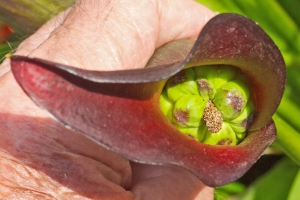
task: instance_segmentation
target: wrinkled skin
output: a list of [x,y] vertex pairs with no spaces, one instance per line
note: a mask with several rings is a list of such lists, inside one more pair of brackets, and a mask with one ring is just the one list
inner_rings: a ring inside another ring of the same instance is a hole
[[[67,129],[49,117],[48,113],[38,108],[24,93],[15,81],[9,69],[9,63],[7,59],[0,68],[0,122],[1,126],[0,157],[0,197],[6,199],[132,199],[213,199],[213,189],[207,187],[191,173],[183,169],[169,166],[154,166],[131,163],[126,159],[101,147],[83,136],[71,130]],[[110,0],[112,1],[79,1],[75,6],[60,14],[46,24],[37,32],[22,43],[15,54],[33,56],[73,66],[81,67],[86,69],[109,70],[115,69],[140,68],[144,67],[154,50],[164,44],[177,39],[195,39],[203,26],[214,15],[210,11],[192,1],[175,0],[171,2],[167,1],[143,0],[126,2]],[[97,65],[101,61],[102,65]]]

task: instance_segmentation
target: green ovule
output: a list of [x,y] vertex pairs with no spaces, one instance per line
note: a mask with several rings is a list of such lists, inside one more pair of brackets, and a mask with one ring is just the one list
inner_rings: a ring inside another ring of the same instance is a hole
[[235,145],[242,141],[246,136],[247,130],[253,120],[254,110],[254,106],[251,100],[249,85],[247,79],[241,70],[232,66],[220,65],[212,65],[210,66],[203,66],[190,68],[183,70],[168,80],[164,88],[160,98],[160,104],[163,112],[172,123],[182,132],[190,136],[203,143],[213,145]]

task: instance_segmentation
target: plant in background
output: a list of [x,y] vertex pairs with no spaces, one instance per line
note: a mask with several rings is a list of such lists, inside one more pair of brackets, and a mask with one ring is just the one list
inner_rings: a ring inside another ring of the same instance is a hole
[[28,0],[2,0],[0,7],[0,19],[3,23],[7,24],[15,31],[18,36],[22,37],[27,36],[33,33],[42,25],[49,19],[56,15],[58,13],[70,6],[76,1],[74,0],[55,1],[51,0],[38,0],[34,1]]

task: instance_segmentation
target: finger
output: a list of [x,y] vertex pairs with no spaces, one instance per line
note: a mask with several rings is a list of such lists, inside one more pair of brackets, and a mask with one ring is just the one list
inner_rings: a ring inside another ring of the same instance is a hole
[[205,23],[213,14],[212,12],[191,0],[186,1],[178,0],[172,1],[169,6],[166,1],[135,0],[131,1],[108,0],[104,1],[88,0],[82,0],[75,4],[70,11],[67,18],[60,24],[38,48],[33,51],[30,55],[86,69],[111,70],[134,68],[140,68],[144,67],[156,48],[166,43],[176,39],[194,39]]
[[156,47],[158,47],[169,42],[180,39],[196,39],[203,27],[207,22],[211,18],[216,14],[204,6],[193,0],[181,0],[163,1],[155,0],[158,10],[157,12],[160,18],[159,21],[159,32]]
[[41,199],[50,199],[46,196],[53,196],[53,199],[72,199],[79,196],[102,199],[112,199],[116,198],[123,199],[131,199],[133,195],[122,188],[129,186],[131,179],[131,168],[128,160],[104,148],[87,138],[83,135],[65,128],[57,122],[53,120],[43,111],[37,108],[31,101],[12,80],[12,74],[7,74],[0,79],[0,111],[0,134],[1,138],[0,143],[0,172],[9,171],[9,173],[0,173],[0,198],[4,196],[11,196],[17,198],[22,194],[24,198]]
[[157,166],[134,163],[132,163],[132,171],[133,175],[132,182],[132,186],[131,191],[135,194],[136,199],[151,200],[162,200],[166,199],[179,200],[185,199],[194,200],[209,200],[213,199],[213,189],[206,186],[198,179],[194,175],[187,171],[178,167],[172,166]]
[[60,13],[56,16],[48,21],[32,35],[27,38],[18,46],[17,50],[18,54],[24,55],[28,55],[31,51],[35,49],[46,40],[47,40],[50,34],[58,27],[63,24],[63,22],[68,14],[70,10],[70,8],[68,8],[68,9]]

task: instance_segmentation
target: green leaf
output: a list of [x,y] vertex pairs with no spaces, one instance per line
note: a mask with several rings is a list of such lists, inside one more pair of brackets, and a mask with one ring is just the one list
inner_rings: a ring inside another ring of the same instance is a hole
[[299,118],[296,116],[300,116],[300,109],[298,105],[293,101],[285,94],[277,110],[277,114],[291,126],[298,132],[300,132],[300,127]]
[[298,172],[295,178],[289,194],[287,200],[299,200],[300,194],[300,170],[298,170]]
[[295,177],[299,171],[299,167],[288,158],[284,158],[268,172],[257,180],[249,188],[246,192],[239,200],[286,200],[289,195],[291,186],[292,186]]
[[214,197],[214,199],[219,200],[224,200],[231,196],[240,194],[244,192],[245,190],[245,186],[243,184],[236,181],[221,187],[215,188]]
[[277,127],[277,138],[275,142],[278,147],[295,162],[300,166],[300,150],[299,146],[300,142],[300,134],[284,120],[277,114],[276,113],[273,117],[273,118]]
[[[285,91],[285,96],[290,99],[290,100],[295,102],[295,103],[299,105],[300,99],[300,89],[299,91],[300,85],[300,78],[299,80],[300,74],[300,64],[298,68],[294,67],[295,68],[288,68],[287,73],[287,83]],[[299,61],[300,59],[300,54],[299,56]]]
[[299,28],[300,26],[300,17],[299,13],[300,1],[298,0],[290,0],[286,1],[282,0],[276,0],[278,4],[280,4],[283,9],[285,9],[285,10],[298,26]]

